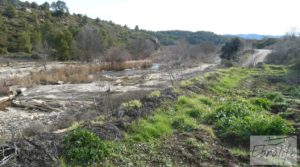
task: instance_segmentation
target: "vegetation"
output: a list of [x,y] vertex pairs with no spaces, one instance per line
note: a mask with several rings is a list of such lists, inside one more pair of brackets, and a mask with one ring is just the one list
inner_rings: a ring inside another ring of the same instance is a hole
[[[217,160],[211,161],[211,157],[218,157],[222,151],[221,147],[215,148],[216,144],[220,138],[227,151],[235,157],[244,161],[248,159],[247,146],[251,135],[288,135],[294,133],[295,129],[292,125],[291,120],[287,120],[291,114],[296,114],[290,109],[286,112],[278,113],[274,112],[274,105],[296,103],[287,99],[288,97],[284,96],[282,91],[290,91],[294,86],[289,85],[285,81],[275,84],[271,87],[267,85],[269,77],[274,77],[281,78],[287,75],[290,68],[282,66],[265,66],[259,69],[241,68],[237,68],[221,69],[190,80],[185,84],[175,89],[179,96],[175,101],[171,100],[163,100],[162,104],[151,114],[147,116],[136,120],[129,125],[126,130],[122,131],[124,138],[119,141],[104,141],[105,148],[108,148],[110,153],[105,159],[94,163],[100,165],[125,166],[144,166],[148,165],[152,166],[156,164],[171,165],[178,164],[183,165],[190,164],[217,163]],[[137,100],[133,100],[122,104],[128,111],[133,110],[143,111],[144,104]],[[147,98],[156,98],[161,97],[161,91],[154,91],[149,94]],[[204,85],[199,86],[199,82],[203,83]],[[298,98],[296,94],[292,97]]]
[[242,43],[240,39],[238,38],[234,38],[232,39],[224,44],[224,45],[221,49],[221,53],[220,57],[223,59],[230,60],[236,60],[237,58],[237,52],[241,49]]
[[216,110],[214,115],[216,120],[216,128],[218,129],[220,137],[230,140],[235,140],[242,143],[248,143],[251,135],[283,135],[290,134],[293,130],[292,126],[289,123],[279,116],[272,116],[261,108],[256,108],[258,107],[252,106],[248,101],[232,101],[226,102],[220,107]]
[[270,56],[268,56],[267,62],[270,63],[275,64],[279,64],[290,65],[299,64],[300,56],[299,51],[300,38],[291,36],[292,37],[287,36],[286,38],[280,40],[272,46],[273,50],[273,51]]
[[[155,49],[158,49],[159,45],[153,36],[145,32],[132,30],[116,24],[98,19],[92,19],[79,14],[70,15],[68,9],[67,4],[62,1],[53,2],[51,5],[47,2],[41,5],[34,3],[22,2],[18,0],[12,1],[3,0],[0,4],[0,54],[15,53],[23,52],[29,54],[37,54],[39,58],[43,54],[50,54],[50,58],[56,60],[74,60],[91,61],[91,59],[104,59],[107,50],[112,47],[124,49],[130,55],[129,59],[143,59],[149,57]],[[42,47],[44,42],[48,43],[48,48]]]
[[121,104],[122,107],[129,110],[132,109],[138,109],[142,107],[142,103],[138,100],[134,100],[124,103]]
[[219,45],[223,43],[225,40],[226,39],[222,36],[215,34],[211,32],[199,31],[200,32],[181,31],[160,31],[156,32],[149,32],[153,35],[158,38],[158,39],[162,45],[172,45],[176,44],[176,41],[181,40],[186,40],[190,45],[194,45],[206,42],[209,42],[215,45]]
[[65,146],[64,151],[64,156],[67,161],[69,164],[84,165],[91,165],[103,159],[108,156],[108,150],[105,144],[94,134],[85,129],[77,129],[73,131],[72,131],[65,137],[64,142]]
[[151,93],[147,96],[150,98],[157,98],[161,96],[161,92],[158,90],[157,90],[150,92]]

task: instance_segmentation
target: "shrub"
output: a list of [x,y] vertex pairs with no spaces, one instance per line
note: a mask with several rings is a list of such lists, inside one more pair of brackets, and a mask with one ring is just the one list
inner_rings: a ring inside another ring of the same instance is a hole
[[72,131],[65,137],[64,142],[65,146],[64,151],[64,156],[66,159],[68,163],[75,165],[80,165],[85,166],[90,165],[96,162],[104,159],[109,154],[108,150],[106,146],[96,135],[85,129],[79,129]]
[[8,95],[10,90],[9,91],[9,87],[5,81],[0,81],[0,96],[4,96]]
[[281,94],[283,93],[277,92],[270,92],[268,93],[263,95],[263,97],[264,97],[270,100],[271,101],[276,103],[277,102],[285,102],[285,99],[283,95]]
[[201,118],[202,114],[203,113],[199,110],[192,110],[189,112],[189,116],[196,119],[197,118]]
[[188,119],[184,117],[177,117],[179,118],[175,118],[171,124],[171,126],[175,129],[186,131],[192,131],[195,127],[195,126],[192,121],[191,121]]
[[129,110],[132,109],[138,109],[142,107],[142,103],[138,100],[131,100],[131,101],[124,103],[121,104],[122,107]]
[[154,91],[152,91],[148,96],[148,98],[157,98],[161,96],[161,92],[158,90]]
[[12,5],[8,5],[10,6],[7,6],[3,12],[3,15],[7,17],[12,18],[16,17],[18,13],[17,12],[16,8]]
[[235,140],[241,142],[248,142],[250,138],[251,135],[285,135],[293,131],[293,129],[291,125],[279,116],[273,117],[269,115],[252,114],[243,118],[231,117],[226,118],[226,117],[223,118],[217,121],[216,126],[220,132],[220,136],[226,139]]
[[218,129],[220,136],[225,139],[235,140],[239,142],[245,143],[249,141],[251,135],[284,135],[288,134],[293,131],[293,129],[289,122],[288,122],[279,116],[273,116],[266,112],[261,110],[261,108],[253,107],[253,105],[249,103],[242,101],[238,101],[234,102],[228,102],[226,103],[216,110],[215,114],[215,118],[217,118],[215,122],[216,128]]
[[267,110],[270,110],[271,109],[272,101],[271,103],[268,99],[264,98],[253,98],[249,100],[251,101],[250,102],[255,105]]
[[45,132],[45,130],[46,130],[44,125],[40,122],[39,121],[31,123],[30,123],[28,127],[26,127],[23,131],[23,135],[26,137],[34,136],[35,135]]
[[246,101],[228,101],[226,102],[218,108],[216,109],[215,113],[215,117],[218,119],[220,119],[224,117],[226,118],[229,117],[244,117],[250,115],[251,113],[252,112],[256,110],[256,107],[250,104]]
[[149,117],[148,119],[142,120],[138,122],[131,127],[131,129],[133,133],[133,139],[136,141],[148,141],[154,138],[158,138],[172,133],[172,129],[170,125],[170,118],[166,115],[164,113],[158,112],[158,113],[153,116],[154,117]]
[[279,103],[276,103],[271,106],[271,111],[274,113],[280,113],[285,112],[288,108],[289,107],[287,103],[283,102]]

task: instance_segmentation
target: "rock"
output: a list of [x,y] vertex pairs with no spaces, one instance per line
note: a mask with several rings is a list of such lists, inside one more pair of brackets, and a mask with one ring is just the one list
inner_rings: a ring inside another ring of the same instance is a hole
[[64,84],[64,82],[62,81],[57,81],[57,84],[60,85]]
[[123,81],[120,79],[119,79],[114,82],[117,84],[121,84]]

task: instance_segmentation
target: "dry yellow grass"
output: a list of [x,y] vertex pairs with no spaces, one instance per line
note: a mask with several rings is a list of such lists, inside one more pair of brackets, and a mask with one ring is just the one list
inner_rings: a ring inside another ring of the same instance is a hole
[[102,71],[119,70],[129,69],[136,68],[147,68],[152,66],[152,60],[140,60],[138,61],[128,61],[120,63],[108,63],[96,64],[68,65],[62,68],[49,70],[50,71],[45,71],[33,72],[29,75],[24,77],[18,78],[14,78],[12,81],[13,85],[22,85],[28,87],[41,84],[55,84],[59,81],[66,83],[86,83],[94,81],[92,75]]
[[6,81],[0,81],[0,96],[3,96],[8,95],[10,90],[9,91],[9,86]]

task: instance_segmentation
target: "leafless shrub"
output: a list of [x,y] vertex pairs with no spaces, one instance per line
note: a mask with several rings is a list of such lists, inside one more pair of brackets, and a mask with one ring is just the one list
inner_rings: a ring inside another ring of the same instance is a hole
[[105,62],[115,63],[119,63],[127,61],[132,59],[132,56],[123,48],[117,47],[114,47],[110,48],[107,52],[107,54],[105,58]]
[[5,96],[9,94],[10,90],[9,91],[9,86],[7,82],[8,81],[0,81],[0,96]]
[[201,62],[208,63],[212,62],[216,59],[217,55],[216,50],[216,46],[211,43],[207,42],[202,43],[198,45],[189,45],[186,41],[182,40],[179,40],[175,45],[163,47],[161,53],[161,61],[167,62],[173,66],[173,65],[178,66],[178,65],[182,66],[186,66],[195,64]]
[[[5,145],[0,145],[0,166],[9,165],[12,160],[15,159],[18,154],[18,149],[16,144],[12,144],[8,145],[9,144],[3,144]],[[15,166],[17,165],[15,164],[14,164]]]
[[300,60],[300,40],[299,36],[298,38],[291,37],[293,38],[289,38],[283,39],[278,42],[272,46],[273,51],[267,58],[267,63],[278,64],[293,64],[299,60]]
[[56,129],[62,129],[70,127],[75,121],[77,121],[74,115],[75,114],[69,114],[62,117],[62,118],[55,126]]
[[76,37],[77,41],[77,47],[78,59],[84,61],[91,61],[99,55],[104,48],[103,43],[101,40],[101,36],[99,30],[95,27],[91,25],[85,25],[79,32]]
[[156,39],[148,38],[150,39],[145,39],[145,38],[141,36],[137,36],[134,38],[129,40],[128,45],[126,48],[131,51],[130,52],[133,56],[134,54],[135,59],[146,59],[150,57],[154,52],[156,50],[160,47],[156,45],[158,44],[157,43]]
[[29,136],[33,136],[37,134],[42,133],[46,131],[45,127],[41,122],[37,121],[36,122],[30,123],[30,125],[26,128],[23,130],[23,135],[27,137]]

